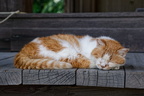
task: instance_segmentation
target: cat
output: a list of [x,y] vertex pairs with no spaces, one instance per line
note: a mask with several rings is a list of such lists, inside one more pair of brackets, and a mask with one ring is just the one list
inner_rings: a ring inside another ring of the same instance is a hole
[[129,50],[128,48],[124,48],[119,42],[109,37],[105,36],[94,38],[88,35],[83,36],[79,36],[70,34],[56,34],[58,35],[54,35],[45,37],[40,37],[36,38],[24,46],[21,50],[16,56],[14,62],[15,67],[23,69],[56,69],[75,68],[96,68],[106,70],[114,69],[118,69],[125,64],[125,57],[127,53]]

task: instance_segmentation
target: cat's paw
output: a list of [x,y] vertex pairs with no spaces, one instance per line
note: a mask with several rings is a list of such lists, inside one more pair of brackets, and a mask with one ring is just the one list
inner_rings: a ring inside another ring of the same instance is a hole
[[64,61],[63,68],[72,68],[73,66],[69,63],[65,63]]
[[113,69],[118,70],[120,69],[120,66],[118,66]]
[[96,64],[96,66],[98,69],[102,69],[101,65],[100,64]]

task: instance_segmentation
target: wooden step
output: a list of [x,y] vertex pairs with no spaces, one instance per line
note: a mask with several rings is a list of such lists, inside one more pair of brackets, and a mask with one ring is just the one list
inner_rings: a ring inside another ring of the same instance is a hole
[[26,85],[68,85],[87,86],[92,86],[105,87],[124,88],[144,88],[144,54],[142,53],[128,53],[128,55],[126,57],[127,60],[126,65],[119,70],[111,70],[107,71],[96,69],[59,69],[51,70],[47,69],[43,70],[24,70],[18,69],[13,66],[13,60],[16,53],[17,52],[0,52],[0,85],[21,85],[19,84]]

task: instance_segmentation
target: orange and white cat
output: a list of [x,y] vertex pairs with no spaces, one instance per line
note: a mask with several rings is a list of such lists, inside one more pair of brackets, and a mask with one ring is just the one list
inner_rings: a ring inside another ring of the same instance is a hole
[[87,35],[85,36],[79,36],[67,34],[57,34],[59,35],[54,35],[50,36],[37,38],[32,41],[24,46],[20,52],[16,55],[14,63],[17,68],[26,69],[56,69],[75,68],[97,68],[105,70],[114,69],[118,69],[125,64],[125,58],[126,54],[129,50],[128,48],[124,48],[120,43],[113,39],[109,37],[104,36],[96,38]]

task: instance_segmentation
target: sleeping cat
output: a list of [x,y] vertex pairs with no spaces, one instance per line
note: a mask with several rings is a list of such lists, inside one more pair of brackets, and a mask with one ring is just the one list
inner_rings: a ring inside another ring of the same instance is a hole
[[105,70],[114,69],[118,69],[125,64],[125,58],[126,54],[129,50],[128,48],[124,48],[120,43],[113,39],[109,37],[104,36],[96,38],[87,35],[85,36],[79,36],[67,34],[57,34],[59,35],[54,35],[50,36],[37,38],[32,41],[24,46],[20,52],[16,55],[14,62],[15,63],[15,67],[23,69],[56,69],[75,68],[97,68]]

